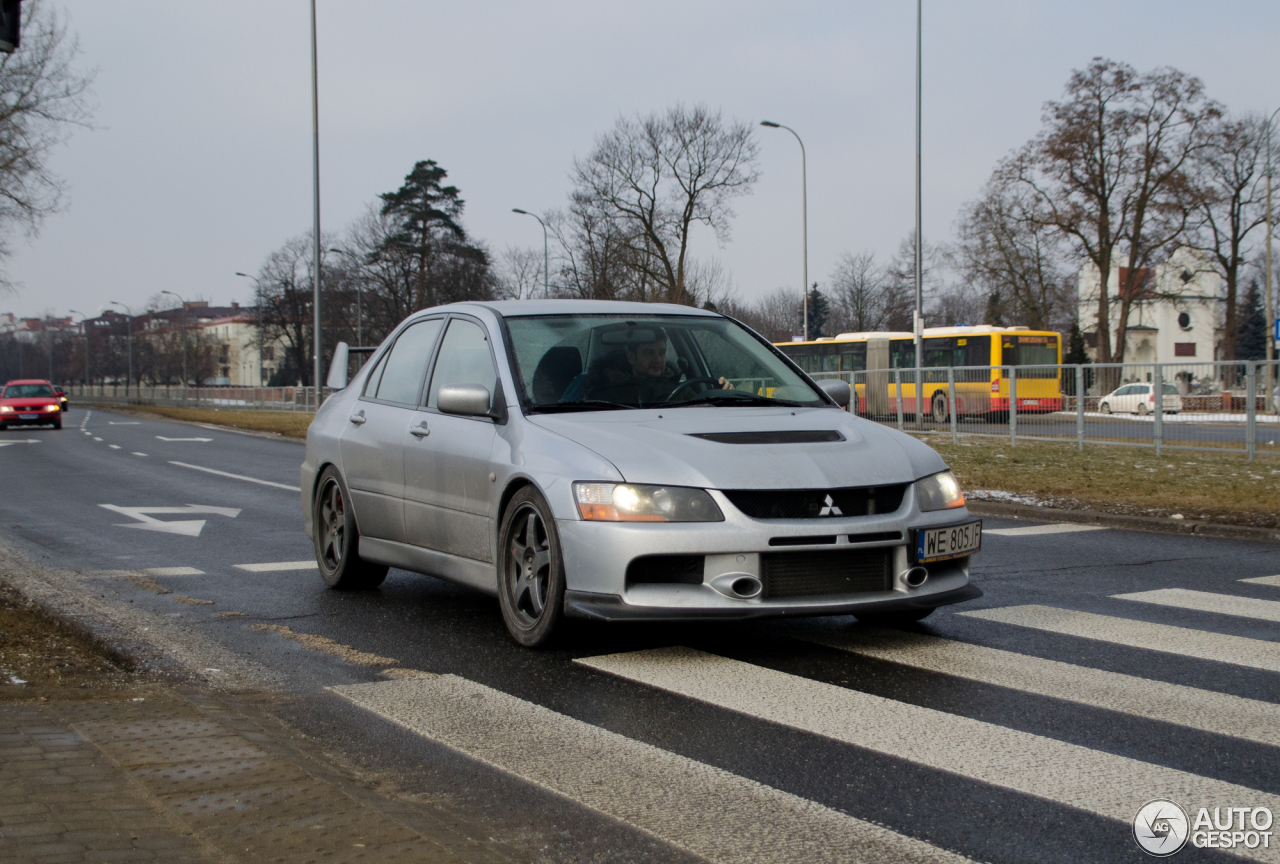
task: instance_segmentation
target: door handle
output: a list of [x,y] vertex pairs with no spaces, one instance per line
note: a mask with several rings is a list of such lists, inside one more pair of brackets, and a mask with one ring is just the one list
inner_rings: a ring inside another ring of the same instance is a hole
[[349,418],[350,422],[358,426],[366,422],[366,418],[363,409],[355,414],[351,415]]
[[409,430],[410,434],[420,439],[429,435],[430,431],[428,427],[427,421],[422,421],[419,425],[411,427]]

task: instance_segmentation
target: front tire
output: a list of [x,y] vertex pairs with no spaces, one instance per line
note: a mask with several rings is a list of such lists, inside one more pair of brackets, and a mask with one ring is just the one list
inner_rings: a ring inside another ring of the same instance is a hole
[[51,425],[54,430],[61,430],[63,427],[62,420],[60,417]]
[[1112,415],[1112,410],[1110,404],[1106,402],[1102,402],[1100,406],[1100,412],[1106,415]]
[[563,615],[565,584],[563,557],[553,515],[547,502],[533,486],[526,486],[514,495],[503,516],[499,550],[499,598],[504,622],[513,639],[523,646],[532,648],[544,646],[550,641]]
[[948,398],[938,393],[933,399],[932,408],[933,419],[936,423],[941,424],[946,423],[949,417]]
[[1144,416],[1148,413],[1148,409],[1145,403],[1139,403],[1135,413],[1139,416]]
[[386,578],[388,567],[363,560],[359,555],[359,534],[346,486],[337,470],[329,466],[321,475],[313,505],[313,528],[317,561],[321,576],[328,586],[336,590],[368,590],[378,587]]

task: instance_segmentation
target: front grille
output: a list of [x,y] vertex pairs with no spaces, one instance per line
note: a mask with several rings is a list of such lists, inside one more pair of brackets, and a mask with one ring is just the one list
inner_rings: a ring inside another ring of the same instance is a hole
[[634,559],[629,563],[626,573],[626,584],[630,586],[636,584],[699,584],[703,583],[704,565],[704,555],[650,555]]
[[876,487],[858,487],[838,489],[776,490],[723,490],[723,494],[744,514],[754,519],[800,519],[871,515],[895,512],[901,505],[908,484],[896,484]]
[[865,549],[857,550],[765,553],[761,555],[762,595],[765,599],[847,594],[891,590],[892,549]]

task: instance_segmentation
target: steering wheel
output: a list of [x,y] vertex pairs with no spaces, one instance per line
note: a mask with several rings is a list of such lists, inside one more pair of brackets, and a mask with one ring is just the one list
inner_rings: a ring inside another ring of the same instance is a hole
[[667,401],[673,400],[676,394],[684,388],[697,384],[702,384],[709,385],[704,389],[718,389],[719,385],[719,378],[705,377],[697,377],[688,379],[676,385],[666,397]]

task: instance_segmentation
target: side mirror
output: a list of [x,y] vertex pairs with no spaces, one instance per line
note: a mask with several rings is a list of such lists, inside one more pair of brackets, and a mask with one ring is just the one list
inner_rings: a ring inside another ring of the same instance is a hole
[[465,416],[489,416],[491,412],[491,394],[485,386],[473,384],[442,385],[437,396],[437,406],[441,412],[451,414]]
[[846,410],[851,400],[851,392],[850,387],[846,382],[836,379],[825,379],[816,382],[821,389],[839,406]]
[[348,383],[349,345],[344,342],[339,342],[335,348],[326,383],[331,390],[338,391],[346,388]]

